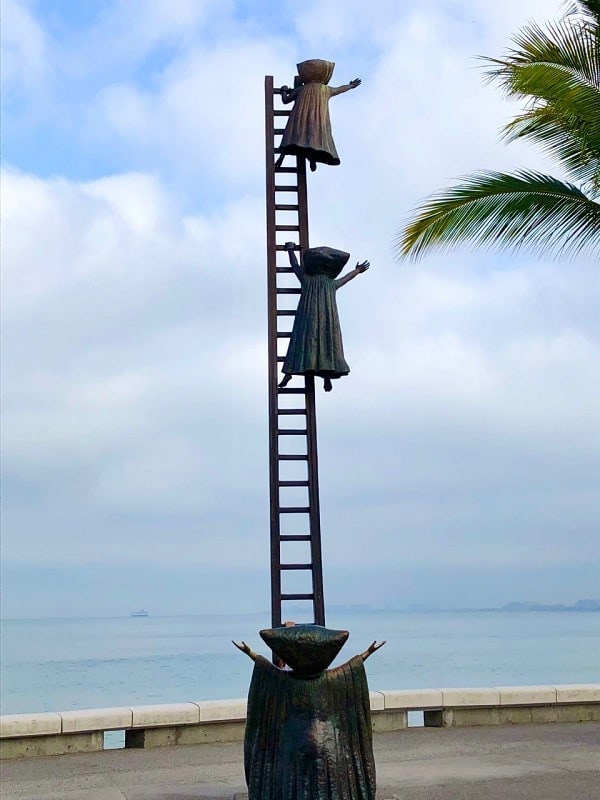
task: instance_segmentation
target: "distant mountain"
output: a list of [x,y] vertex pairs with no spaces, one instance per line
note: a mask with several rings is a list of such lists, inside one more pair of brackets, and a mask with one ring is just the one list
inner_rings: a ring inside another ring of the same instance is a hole
[[600,599],[580,599],[574,605],[556,604],[543,604],[533,601],[514,601],[502,606],[501,610],[506,611],[541,611],[545,612],[562,611],[600,611]]

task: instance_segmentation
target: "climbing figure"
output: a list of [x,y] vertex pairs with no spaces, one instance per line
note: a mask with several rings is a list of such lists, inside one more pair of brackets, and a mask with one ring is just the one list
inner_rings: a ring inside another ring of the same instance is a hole
[[332,76],[335,63],[320,59],[312,59],[297,64],[300,84],[291,90],[286,86],[282,87],[281,96],[284,104],[294,101],[280,145],[281,153],[276,163],[276,168],[281,165],[286,154],[300,155],[308,160],[312,171],[316,170],[317,162],[332,165],[339,165],[340,161],[332,135],[328,103],[329,98],[358,87],[362,82],[358,78],[345,85],[329,88],[328,83]]
[[336,281],[337,276],[349,259],[349,253],[329,247],[307,248],[301,255],[301,265],[294,252],[296,245],[289,241],[285,245],[292,268],[301,284],[301,292],[287,353],[282,369],[284,376],[278,388],[284,388],[294,375],[315,375],[324,378],[324,391],[329,392],[332,388],[331,380],[348,374],[350,369],[344,357],[343,346],[336,301],[336,291],[358,275],[365,272],[370,266],[369,261],[357,263],[355,268]]

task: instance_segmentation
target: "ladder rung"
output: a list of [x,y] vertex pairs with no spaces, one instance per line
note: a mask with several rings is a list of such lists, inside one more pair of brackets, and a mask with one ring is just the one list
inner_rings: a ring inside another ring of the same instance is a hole
[[312,540],[310,535],[289,534],[287,535],[280,535],[280,541],[308,541]]
[[297,507],[294,506],[290,507],[280,507],[279,510],[280,514],[306,513],[310,513],[310,507]]
[[289,267],[276,267],[276,273],[290,273],[294,272],[293,268]]
[[275,172],[280,173],[286,173],[288,174],[297,173],[297,167],[275,167]]
[[279,288],[275,291],[279,294],[297,295],[301,294],[301,289],[299,288]]
[[278,393],[281,394],[306,394],[306,390],[303,388],[278,388]]
[[314,600],[314,594],[281,594],[281,601],[288,600]]
[[309,481],[291,480],[283,480],[278,482],[278,487],[309,487]]
[[[285,110],[276,110],[273,112],[275,117],[276,116],[289,116],[290,112],[291,111]],[[280,93],[280,89],[278,92],[275,93]]]
[[280,564],[281,570],[311,570],[313,565],[310,563],[303,564],[301,563],[292,563],[288,564]]
[[286,184],[284,185],[275,185],[274,188],[275,192],[298,192],[298,185],[292,185]]
[[297,225],[289,225],[285,224],[287,225],[275,225],[275,230],[278,231],[299,231],[301,226]]
[[[306,415],[306,409],[278,409],[277,413],[281,415]],[[284,390],[280,390],[280,392],[282,391]]]
[[295,316],[296,312],[295,310],[277,310],[276,315],[279,316]]
[[273,132],[275,136],[276,135],[281,135],[285,132],[285,128],[274,128]]
[[284,332],[282,333],[280,332],[276,334],[276,338],[280,339],[289,338],[290,338],[291,334],[291,332]]
[[282,363],[285,362],[286,358],[286,356],[278,356],[277,355],[276,360],[278,363]]
[[275,204],[275,211],[295,211],[299,210],[299,205],[295,204],[288,204],[283,203],[279,204]]
[[295,435],[303,435],[303,436],[307,435],[308,431],[303,429],[278,429],[278,435],[288,435],[286,436]]
[[280,461],[308,461],[308,455],[284,454],[280,454],[278,457]]

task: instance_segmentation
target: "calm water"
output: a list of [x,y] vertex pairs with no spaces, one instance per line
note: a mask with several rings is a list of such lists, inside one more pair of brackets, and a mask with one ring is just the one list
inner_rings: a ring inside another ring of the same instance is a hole
[[[77,619],[11,620],[2,621],[1,686],[2,713],[14,713],[242,697],[247,693],[252,663],[232,646],[231,639],[244,640],[261,653],[269,653],[257,634],[259,628],[268,626],[268,616],[264,615]],[[341,661],[362,650],[374,639],[387,639],[387,645],[366,663],[371,689],[579,683],[600,682],[600,613],[449,612],[423,613],[375,612],[356,614],[330,612],[327,619],[328,627],[347,628],[352,634],[340,657]]]

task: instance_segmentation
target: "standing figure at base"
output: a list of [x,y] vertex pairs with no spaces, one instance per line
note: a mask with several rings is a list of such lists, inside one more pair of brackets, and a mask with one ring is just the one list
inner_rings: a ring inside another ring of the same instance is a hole
[[329,61],[318,59],[312,59],[297,64],[300,84],[291,90],[286,86],[281,87],[281,96],[284,104],[294,102],[280,145],[281,154],[275,165],[280,167],[286,154],[302,156],[308,160],[312,171],[316,169],[317,162],[332,165],[339,165],[340,161],[332,135],[328,103],[329,98],[358,87],[361,83],[361,79],[354,79],[350,83],[337,87],[331,87],[327,85],[332,76],[335,64]]
[[293,627],[262,630],[259,635],[291,669],[279,669],[245,644],[233,643],[255,662],[248,698],[248,707],[244,746],[244,761],[249,800],[375,800],[376,781],[369,694],[364,661],[384,644],[373,642],[364,652],[335,668],[327,669],[348,637],[348,631],[336,631],[317,625],[307,624]]
[[365,272],[370,266],[368,260],[357,264],[355,268],[340,278],[336,279],[350,257],[349,253],[329,247],[307,248],[301,255],[301,264],[297,259],[294,250],[296,246],[293,242],[287,242],[285,246],[289,256],[290,263],[301,284],[301,292],[286,357],[282,367],[284,377],[280,384],[281,389],[290,381],[293,375],[314,375],[324,378],[324,391],[332,391],[331,380],[347,375],[350,369],[344,357],[343,346],[336,301],[336,291],[358,275]]

